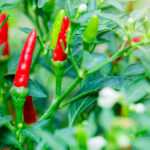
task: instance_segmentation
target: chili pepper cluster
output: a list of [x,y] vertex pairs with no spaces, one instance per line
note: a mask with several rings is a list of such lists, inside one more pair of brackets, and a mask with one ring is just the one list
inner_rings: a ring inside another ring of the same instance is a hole
[[[28,94],[28,90],[27,86],[29,78],[31,62],[32,62],[32,58],[36,42],[36,37],[37,35],[36,30],[32,30],[27,39],[22,50],[17,68],[13,84],[13,86],[11,89],[11,93],[15,109],[16,116],[17,122],[17,126],[21,123],[23,122],[22,118],[22,114],[23,114],[24,118],[24,122],[28,124],[32,124],[37,121],[36,120],[36,112],[34,108],[32,96],[27,96]],[[67,18],[66,13],[64,10],[60,10],[54,22],[51,34],[51,39],[50,46],[53,52],[53,56],[52,60],[55,67],[56,78],[59,78],[59,82],[61,81],[60,77],[62,78],[67,57],[67,32],[70,26],[70,21],[68,17]],[[99,24],[99,18],[97,15],[93,15],[84,31],[82,38],[83,44],[83,49],[87,51],[89,51],[96,38],[98,32]],[[8,32],[8,24],[7,22],[1,27],[0,32],[0,45],[1,45],[5,44],[2,55],[8,55],[9,53]],[[0,17],[0,23],[2,23],[6,18],[7,17],[5,13],[2,13]],[[137,37],[132,39],[132,41],[136,43],[141,41],[141,37]],[[119,61],[121,59],[120,57],[115,61]],[[130,44],[129,41],[126,44],[126,46]],[[78,19],[78,16],[75,18]],[[60,90],[58,93],[60,94]],[[60,65],[61,67],[58,66]]]

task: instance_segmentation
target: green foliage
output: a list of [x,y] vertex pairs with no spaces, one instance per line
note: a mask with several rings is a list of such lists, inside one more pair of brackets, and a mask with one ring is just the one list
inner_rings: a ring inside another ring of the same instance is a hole
[[[44,150],[48,149],[53,150],[91,150],[90,147],[94,150],[100,149],[109,150],[130,149],[139,150],[149,150],[150,126],[150,29],[149,2],[145,0],[141,1],[123,0],[59,0],[0,0],[0,12],[5,12],[9,15],[0,25],[0,29],[7,20],[9,24],[9,38],[11,57],[10,59],[1,56],[5,45],[0,43],[0,139],[0,149],[7,148],[13,149],[28,150],[32,149],[39,150]],[[18,130],[15,125],[14,112],[14,108],[10,94],[10,88],[12,87],[21,51],[26,37],[34,27],[37,31],[37,39],[30,72],[30,78],[27,85],[28,91],[28,95],[34,98],[33,102],[36,110],[36,122],[32,124],[24,123]],[[63,81],[58,83],[59,87],[56,86],[55,68],[52,62],[53,52],[57,42],[58,34],[62,24],[62,20],[65,15],[70,19],[70,26],[66,36],[68,45],[66,50],[67,56],[66,66],[62,72],[63,76]],[[96,25],[91,23],[91,18],[96,14]],[[83,6],[84,12],[78,15],[78,8]],[[85,45],[83,40],[83,36],[91,41]],[[139,36],[142,40],[137,42],[132,39]],[[62,15],[56,19],[57,14],[63,9]],[[60,93],[56,98],[55,91],[59,88]],[[91,33],[87,33],[94,29],[94,25],[96,26],[95,30]],[[90,23],[90,30],[86,30]],[[90,38],[90,34],[95,35]],[[55,30],[51,28],[55,26]]]

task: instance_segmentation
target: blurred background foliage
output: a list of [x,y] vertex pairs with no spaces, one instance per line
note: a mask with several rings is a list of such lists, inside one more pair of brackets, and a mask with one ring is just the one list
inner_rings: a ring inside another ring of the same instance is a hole
[[[44,145],[55,150],[63,150],[69,148],[72,150],[78,150],[76,149],[86,150],[88,145],[88,150],[97,150],[101,149],[114,150],[124,149],[143,150],[149,150],[150,112],[150,86],[149,82],[150,76],[149,45],[147,46],[143,46],[141,51],[136,51],[130,55],[124,58],[117,64],[113,63],[106,66],[97,73],[94,74],[83,80],[81,84],[68,96],[68,99],[80,94],[87,92],[95,91],[85,97],[80,98],[77,102],[71,103],[68,108],[65,107],[58,110],[54,119],[54,128],[57,131],[48,132],[50,127],[47,127],[49,120],[45,120],[44,122],[38,122],[32,127],[24,129],[23,135],[36,143],[36,150],[44,149]],[[96,54],[93,56],[86,55],[88,59],[84,59],[84,68],[93,67],[92,60],[94,60],[98,63],[105,61],[108,57],[108,53],[115,54],[123,42],[127,43],[127,40],[120,28],[116,22],[118,17],[120,19],[119,23],[128,24],[127,20],[131,17],[137,20],[137,26],[143,21],[146,14],[144,8],[146,9],[150,3],[150,0],[137,0],[133,1],[127,0],[104,0],[100,13],[92,6],[88,9],[93,9],[91,14],[97,12],[98,14],[103,13],[108,13],[109,15],[104,19],[100,16],[101,22],[99,28],[99,33],[95,42],[97,45],[95,49]],[[24,28],[36,28],[40,34],[40,32],[35,21],[33,21],[31,16],[35,17],[34,12],[37,6],[33,4],[34,1],[32,0],[32,6],[22,0],[0,0],[0,10],[6,12],[9,16],[9,39],[12,58],[8,64],[8,71],[6,78],[8,85],[11,86],[13,77],[24,42],[27,36]],[[42,54],[30,77],[36,85],[32,88],[33,83],[30,81],[31,96],[34,96],[34,103],[39,116],[47,110],[54,96],[55,82],[55,77],[49,68],[48,63],[44,56]],[[66,0],[55,0],[55,8],[49,16],[47,26],[43,23],[44,17],[41,10],[43,7],[42,2],[45,0],[39,0],[38,3],[38,17],[42,32],[43,32],[43,41],[47,44],[50,40],[50,35],[53,22],[58,12],[62,8],[66,8]],[[102,92],[97,92],[106,86],[110,86],[116,90],[113,91],[107,88],[108,92],[118,95],[115,92],[119,93],[119,100],[110,108],[104,108],[105,104],[99,104],[99,100]],[[80,29],[72,42],[73,54],[77,58],[82,49],[82,45],[81,36],[84,29]],[[63,91],[67,88],[76,76],[75,70],[71,70],[65,77],[63,81]],[[5,135],[0,142],[8,145],[12,143],[18,147],[21,146],[10,136]],[[88,0],[72,0],[72,6],[75,11],[81,3],[88,3]],[[132,37],[139,36],[144,37],[144,27],[142,26],[139,31],[134,31],[131,35]],[[88,13],[89,17],[81,16],[78,21],[85,27],[90,17]],[[122,112],[126,117],[120,117],[120,110],[121,106],[126,107],[129,111],[127,115],[126,112]],[[37,41],[34,57],[35,57],[40,46]],[[26,13],[27,5],[30,5],[29,14]],[[106,31],[106,28],[112,29],[116,32]],[[76,126],[64,128],[68,125],[75,125]],[[10,138],[9,143],[3,141]],[[36,93],[37,91],[41,93],[37,97]],[[98,145],[96,149],[89,148]],[[130,15],[130,13],[135,10],[137,11]],[[38,129],[43,127],[47,130]],[[6,120],[10,120],[10,118],[5,118]],[[91,1],[91,5],[95,5]],[[1,132],[5,132],[4,128]],[[91,60],[90,65],[88,60]],[[102,142],[102,145],[97,144]],[[52,54],[50,52],[50,59]],[[112,20],[109,19],[113,16]]]

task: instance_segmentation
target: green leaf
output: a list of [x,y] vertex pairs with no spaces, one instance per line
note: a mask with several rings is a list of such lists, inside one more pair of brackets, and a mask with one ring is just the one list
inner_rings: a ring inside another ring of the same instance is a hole
[[39,85],[35,82],[31,80],[30,79],[27,86],[29,89],[28,95],[30,96],[42,98],[46,98],[47,96],[41,89]]
[[121,11],[125,11],[124,10],[122,6],[118,1],[114,0],[113,1],[111,0],[106,0],[108,1],[104,1],[102,5],[102,9],[104,9],[110,6],[112,6],[116,8]]
[[[17,3],[23,1],[21,0],[7,0],[7,3]],[[0,3],[6,3],[6,0],[0,0]]]
[[[28,95],[31,96],[41,98],[46,98],[47,96],[43,90],[42,90],[38,84],[39,83],[34,82],[33,80],[29,79],[28,84],[27,86],[29,90]],[[12,87],[14,79],[14,76],[8,76],[10,75],[6,76],[5,75],[6,82],[10,88],[11,87]]]
[[125,88],[126,89],[125,92],[126,97],[128,102],[131,103],[135,102],[139,100],[145,96],[149,93],[150,93],[150,86],[149,82],[145,79],[143,78],[139,78],[141,79],[138,79],[134,81]]
[[66,8],[66,11],[69,18],[72,19],[74,14],[73,4],[72,4],[71,0],[66,0],[66,6],[65,4]]
[[17,68],[20,56],[21,55],[16,55],[18,56],[14,56],[11,60],[10,59],[7,65],[8,70],[6,75],[14,75],[16,72],[16,68]]
[[5,11],[3,10],[8,10],[13,8],[16,7],[16,4],[14,3],[15,4],[11,3],[13,4],[9,3],[5,3],[1,5],[0,6],[0,10]]
[[97,6],[96,1],[92,0],[90,0],[88,5],[88,9],[87,7],[88,11],[96,10]]
[[21,145],[14,135],[11,133],[6,131],[6,132],[1,134],[2,137],[0,139],[0,143],[6,144],[9,145],[14,145],[15,147],[20,149],[21,150],[22,150],[22,146]]
[[32,126],[32,128],[43,128],[47,126],[48,126],[48,125],[50,121],[50,119],[46,119],[48,120],[42,120],[35,122]]
[[41,137],[42,141],[44,141],[48,146],[54,150],[66,150],[65,146],[62,142],[49,132],[44,130],[38,130],[37,132],[40,137]]
[[24,32],[25,33],[29,34],[32,30],[31,28],[22,27],[18,27],[19,29],[20,30]]
[[144,46],[146,47],[140,47],[140,51],[141,49],[140,54],[138,57],[140,58],[142,64],[145,69],[146,73],[148,76],[149,78],[150,76],[150,66],[149,68],[150,64],[150,58],[149,60],[150,56],[150,53],[149,46]]
[[65,129],[58,130],[55,132],[55,136],[66,144],[70,146],[71,147],[72,147],[76,148],[77,146],[78,145],[76,140],[75,140],[73,128],[63,128]]
[[100,13],[100,15],[99,13],[100,17],[111,20],[112,21],[116,23],[121,27],[124,28],[124,24],[122,22],[119,17],[115,17],[117,16],[109,13]]
[[132,64],[127,67],[123,73],[123,75],[128,76],[138,75],[141,74],[145,73],[145,70],[142,64],[140,63],[134,63],[136,64]]
[[134,21],[137,21],[144,17],[148,9],[148,7],[145,7],[139,10],[134,10],[130,15],[131,19],[132,17]]
[[9,16],[7,16],[4,21],[0,24],[0,28],[4,25],[7,20],[8,20]]
[[104,130],[108,131],[111,127],[112,120],[114,116],[114,114],[112,110],[113,109],[102,109],[102,112],[99,113],[99,123],[102,127]]
[[97,97],[95,96],[87,96],[89,97],[85,97],[73,103],[69,106],[67,114],[68,116],[69,122],[69,126],[72,126],[75,122],[81,113],[88,107],[97,100]]
[[48,0],[38,0],[38,8],[42,8],[47,1],[48,3]]
[[45,143],[43,141],[41,142],[36,146],[35,150],[43,150],[45,145]]
[[[83,51],[83,59],[82,66],[85,70],[89,70],[93,68],[95,68],[101,64],[108,59],[108,56],[106,54],[100,53],[96,53],[90,54],[90,53],[85,51],[84,53]],[[101,73],[105,75],[110,73],[111,69],[111,64],[109,64],[107,65],[101,69]]]
[[22,132],[22,136],[23,135],[27,137],[36,142],[40,142],[40,138],[37,133],[36,130],[43,128],[47,126],[48,126],[50,119],[46,119],[48,120],[44,120],[38,121],[32,125],[32,127],[24,129]]
[[86,131],[86,135],[87,134],[89,138],[94,136],[97,130],[96,117],[96,115],[92,112],[89,117],[88,119],[88,123],[85,127]]
[[22,133],[22,135],[36,142],[40,142],[40,138],[37,133],[35,129],[31,127],[32,128],[29,128],[23,129],[21,133]]
[[133,147],[138,150],[149,150],[150,146],[150,142],[148,141],[150,141],[150,137],[148,136],[144,136],[136,139],[135,140],[132,144]]
[[12,117],[10,116],[3,116],[5,117],[0,116],[0,127],[8,123],[12,120]]
[[0,47],[0,57],[2,55],[4,46],[6,44],[2,44]]
[[[89,93],[93,92],[97,92],[102,88],[107,87],[111,87],[116,89],[120,89],[120,90],[122,89],[131,82],[132,82],[132,79],[128,78],[129,77],[119,76],[113,76],[109,77],[105,77],[96,79],[92,81],[88,81],[88,85],[85,81],[85,83],[78,93],[77,94]],[[87,79],[89,78],[85,79],[85,80],[89,80]]]

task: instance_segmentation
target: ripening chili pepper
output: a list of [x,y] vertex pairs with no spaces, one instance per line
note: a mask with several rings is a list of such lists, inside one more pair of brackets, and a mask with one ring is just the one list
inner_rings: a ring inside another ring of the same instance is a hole
[[36,118],[36,113],[33,102],[32,96],[27,96],[26,101],[25,101],[23,110],[24,122],[28,124],[32,124],[36,122],[37,121]]
[[[132,37],[132,42],[137,43],[141,42],[142,41],[141,37],[134,37],[133,39]],[[127,41],[126,45],[127,47],[130,43],[131,42]]]
[[13,103],[15,109],[16,121],[16,125],[17,129],[22,129],[23,125],[23,120],[22,116],[23,108],[25,101],[26,98],[28,93],[27,85],[29,78],[30,64],[31,66],[32,57],[36,41],[36,30],[32,30],[27,39],[24,45],[20,58],[19,63],[17,68],[13,85],[11,89],[10,88],[10,93],[12,97]]
[[[2,56],[10,55],[9,54],[9,50],[8,35],[8,24],[6,21],[4,24],[0,29],[0,46],[4,44],[3,53],[2,51]],[[4,13],[3,12],[0,16],[0,25],[7,17],[8,16]]]
[[32,30],[27,39],[24,45],[20,58],[18,66],[16,72],[14,81],[13,85],[17,87],[22,87],[20,86],[27,87],[27,84],[29,79],[29,75],[30,67],[32,61],[32,57],[36,41],[36,30]]
[[[64,17],[63,20],[62,26],[58,36],[58,39],[56,47],[53,54],[53,60],[56,61],[63,61],[67,59],[67,55],[65,53],[63,49],[63,47],[66,49],[67,45],[66,38],[67,31],[69,27],[70,21],[68,17]],[[61,41],[61,39],[63,43],[62,47]]]
[[59,33],[62,25],[63,19],[64,18],[66,14],[65,10],[61,9],[63,10],[60,10],[54,22],[51,33],[51,46],[52,50],[54,50],[56,46],[58,38]]
[[[134,37],[133,39],[132,37],[132,42],[137,43],[141,42],[142,40],[142,38],[140,37]],[[115,64],[119,62],[122,58],[121,56],[119,57],[114,61],[113,60],[112,64]],[[126,43],[126,45],[127,47],[130,43],[128,40]],[[112,58],[112,54],[108,54],[110,58],[111,56]],[[121,46],[120,47],[121,49]]]
[[94,15],[91,19],[87,27],[86,27],[82,38],[84,43],[89,44],[93,44],[94,41],[96,37],[97,36],[99,23],[99,19],[97,15]]

